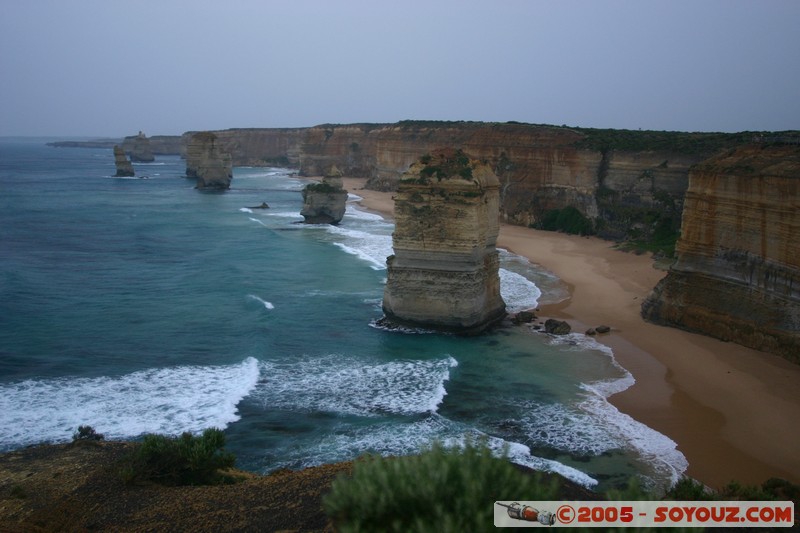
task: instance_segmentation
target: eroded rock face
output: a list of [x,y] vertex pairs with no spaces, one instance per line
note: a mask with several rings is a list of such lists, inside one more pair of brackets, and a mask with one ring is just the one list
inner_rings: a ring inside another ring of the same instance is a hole
[[137,136],[133,137],[132,142],[132,146],[129,153],[132,162],[153,162],[155,159],[151,146],[150,140],[146,137],[144,133],[140,131]]
[[471,159],[461,151],[443,150],[431,156],[425,156],[411,166],[400,181],[395,201],[396,224],[393,239],[394,255],[387,259],[388,272],[382,308],[390,321],[461,333],[476,333],[505,317],[505,304],[500,294],[499,259],[495,245],[498,233],[499,185],[497,177],[488,166]]
[[303,191],[303,207],[300,214],[304,217],[304,222],[310,224],[330,224],[337,225],[342,219],[345,213],[348,191],[343,188],[339,170],[330,173],[320,182],[307,185]]
[[225,190],[229,188],[232,177],[232,166],[230,154],[223,152],[215,134],[210,132],[200,132],[192,136],[187,147],[186,164],[186,177],[197,177],[197,189],[210,189]]
[[116,172],[115,177],[132,177],[135,175],[132,163],[128,160],[122,147],[116,144],[113,149],[114,153]]
[[753,144],[735,149],[697,165],[691,172],[683,215],[682,234],[677,246],[678,260],[642,306],[642,316],[653,322],[699,332],[761,350],[776,353],[800,363],[800,198],[800,145]]

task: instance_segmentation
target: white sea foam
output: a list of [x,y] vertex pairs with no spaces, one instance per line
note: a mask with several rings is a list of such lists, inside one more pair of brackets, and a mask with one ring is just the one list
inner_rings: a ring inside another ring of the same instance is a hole
[[[360,208],[352,204],[348,204],[346,208],[345,217],[359,220],[372,221],[380,221],[385,222],[385,219],[382,215],[370,212]],[[356,195],[350,194],[349,199],[361,200],[361,198]]]
[[263,300],[263,299],[257,296],[252,294],[247,294],[248,298],[252,299],[262,304],[267,310],[271,310],[274,309],[274,305],[271,302]]
[[354,255],[367,262],[375,270],[386,270],[386,258],[393,253],[391,235],[376,233],[340,226],[328,226],[328,230],[335,238],[334,244],[347,253]]
[[[529,447],[523,444],[485,435],[476,431],[472,434],[465,437],[474,441],[476,436],[480,439],[485,439],[487,445],[496,456],[505,456],[512,462],[540,471],[557,473],[585,487],[591,487],[597,485],[598,481],[585,473],[559,462],[532,455]],[[463,446],[464,438],[447,441],[448,445]]]
[[258,219],[252,217],[248,217],[249,219],[250,220],[259,224],[265,227],[268,227],[264,222]]
[[444,384],[449,378],[450,369],[457,366],[457,361],[449,356],[443,359],[421,361],[417,360],[405,360],[382,363],[366,363],[343,356],[333,355],[320,358],[305,357],[290,363],[262,362],[262,383],[252,396],[263,403],[266,407],[330,412],[366,416],[375,416],[383,413],[410,414],[435,412],[447,393]]
[[257,359],[249,358],[239,364],[219,366],[185,366],[145,370],[117,377],[65,378],[32,380],[0,385],[0,447],[17,447],[44,441],[68,441],[79,425],[90,425],[110,438],[131,438],[146,433],[176,434],[186,431],[197,432],[209,427],[223,427],[238,420],[237,404],[252,391],[258,382],[259,370]]
[[502,268],[499,271],[501,290],[501,294],[506,304],[508,312],[517,312],[523,310],[536,308],[538,304],[538,300],[542,293],[535,283],[523,276],[515,272]]
[[251,213],[252,215],[253,211],[250,208],[242,207],[238,210],[241,212],[247,213]]
[[586,487],[596,486],[597,481],[586,474],[564,464],[532,455],[529,448],[525,445],[489,436],[484,433],[441,416],[434,412],[422,419],[400,425],[390,422],[375,424],[363,427],[348,427],[322,437],[306,448],[281,450],[283,456],[288,458],[273,467],[307,467],[349,459],[367,453],[377,453],[384,456],[399,456],[419,453],[430,447],[435,442],[440,442],[447,447],[462,447],[467,440],[474,442],[485,442],[496,456],[506,456],[510,461],[541,471],[555,472]]
[[568,345],[579,351],[592,350],[599,351],[609,356],[613,364],[621,372],[621,377],[588,383],[581,383],[580,388],[586,392],[585,399],[576,405],[579,411],[564,415],[565,407],[553,407],[554,413],[562,413],[560,424],[558,414],[551,417],[555,422],[547,435],[550,442],[563,449],[575,449],[575,444],[570,441],[570,437],[558,431],[558,428],[573,427],[585,435],[579,442],[591,442],[595,450],[586,450],[595,453],[602,453],[605,449],[622,448],[634,451],[658,472],[658,477],[670,479],[676,483],[688,466],[686,458],[677,448],[677,444],[670,438],[620,412],[615,406],[608,402],[609,396],[623,391],[635,384],[635,378],[615,360],[612,349],[591,337],[581,334],[573,333],[565,336],[556,336],[551,339],[551,343]]

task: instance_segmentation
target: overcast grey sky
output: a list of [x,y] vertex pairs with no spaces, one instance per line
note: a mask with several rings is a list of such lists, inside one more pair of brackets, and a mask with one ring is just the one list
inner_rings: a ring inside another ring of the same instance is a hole
[[695,131],[800,130],[800,0],[424,0],[82,1],[0,0],[0,135],[77,135],[178,134],[188,130],[240,127],[301,127],[324,123],[393,122],[403,119],[513,121],[589,127]]

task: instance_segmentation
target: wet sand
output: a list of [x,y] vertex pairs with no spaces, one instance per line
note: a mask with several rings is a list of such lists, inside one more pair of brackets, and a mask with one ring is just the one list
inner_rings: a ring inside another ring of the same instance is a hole
[[[632,373],[636,381],[634,386],[611,397],[610,401],[621,411],[673,439],[689,462],[687,474],[716,489],[733,480],[748,484],[758,484],[771,477],[781,477],[800,484],[800,367],[776,356],[707,337],[645,322],[639,315],[641,303],[665,272],[655,268],[649,255],[637,255],[616,250],[613,243],[594,238],[574,236],[501,224],[498,246],[523,256],[553,272],[569,286],[571,298],[558,304],[540,307],[539,316],[566,319],[577,332],[603,324],[612,327],[611,333],[597,336],[597,340],[612,347],[619,363]],[[346,178],[345,188],[363,198],[361,206],[392,218],[394,205],[392,195],[363,189],[364,179]]]

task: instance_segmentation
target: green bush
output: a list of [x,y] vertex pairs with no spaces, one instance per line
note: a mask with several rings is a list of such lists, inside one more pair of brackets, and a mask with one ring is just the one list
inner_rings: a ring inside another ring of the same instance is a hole
[[590,235],[594,233],[592,221],[584,215],[576,208],[572,206],[568,206],[561,209],[554,209],[546,212],[537,226],[540,229],[551,231],[562,231],[569,234]]
[[159,435],[145,435],[142,441],[124,460],[121,475],[126,482],[153,481],[166,485],[198,485],[219,484],[229,480],[218,471],[233,467],[236,458],[233,454],[224,450],[225,440],[224,434],[221,429],[211,428],[205,430],[200,437],[187,432],[178,437]]
[[527,500],[551,500],[557,496],[557,482],[545,483],[539,474],[532,475],[522,472],[505,459],[494,457],[488,448],[467,443],[464,448],[448,449],[438,445],[419,455],[395,458],[369,457],[356,461],[351,478],[341,477],[334,481],[331,491],[323,501],[326,512],[333,521],[338,531],[434,531],[439,532],[486,531],[493,528],[493,502],[500,500],[522,499]]

